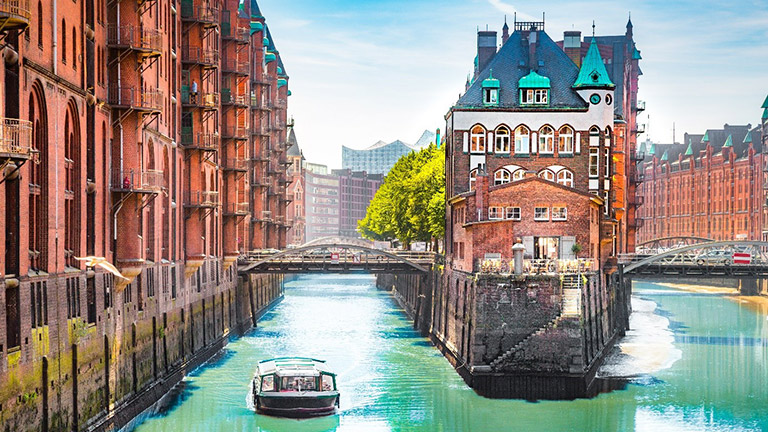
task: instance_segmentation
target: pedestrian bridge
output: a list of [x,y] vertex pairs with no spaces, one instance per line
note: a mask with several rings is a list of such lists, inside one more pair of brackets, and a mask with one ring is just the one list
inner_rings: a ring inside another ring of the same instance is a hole
[[239,273],[272,273],[285,274],[308,273],[336,273],[365,272],[377,274],[391,273],[400,274],[428,273],[436,259],[436,254],[432,252],[400,251],[377,249],[359,242],[319,242],[309,243],[299,247],[283,250],[252,251],[239,260]]

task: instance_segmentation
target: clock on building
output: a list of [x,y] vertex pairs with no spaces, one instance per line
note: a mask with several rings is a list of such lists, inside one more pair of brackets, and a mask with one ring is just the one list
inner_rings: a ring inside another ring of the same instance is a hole
[[592,104],[596,104],[600,103],[601,99],[600,95],[595,93],[590,96],[590,100]]

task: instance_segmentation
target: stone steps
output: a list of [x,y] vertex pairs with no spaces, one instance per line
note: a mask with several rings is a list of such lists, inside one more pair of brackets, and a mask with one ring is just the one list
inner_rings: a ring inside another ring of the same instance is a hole
[[501,364],[509,358],[517,351],[523,346],[531,339],[544,333],[548,330],[557,325],[557,323],[564,317],[561,315],[559,315],[553,319],[533,333],[532,333],[521,341],[491,362],[490,366],[494,369],[498,368]]

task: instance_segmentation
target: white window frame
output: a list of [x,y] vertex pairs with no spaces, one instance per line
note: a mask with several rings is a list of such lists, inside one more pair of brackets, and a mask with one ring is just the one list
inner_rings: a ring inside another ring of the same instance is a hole
[[534,98],[535,104],[547,104],[548,102],[548,90],[546,89],[536,89]]
[[500,206],[489,206],[488,212],[489,220],[503,220],[504,216],[504,208]]
[[558,143],[558,154],[573,154],[574,150],[574,131],[569,125],[565,125],[560,128],[559,132]]
[[502,168],[498,170],[494,173],[494,185],[500,185],[510,183],[512,177],[507,169]]
[[506,207],[505,212],[505,219],[510,220],[514,220],[518,221],[521,220],[521,208],[519,207]]
[[554,154],[554,129],[548,125],[544,125],[539,131],[539,145],[538,152],[541,154]]
[[529,128],[523,125],[519,125],[515,130],[515,146],[514,150],[515,154],[519,154],[526,155],[530,154],[530,142],[531,132]]
[[567,207],[553,206],[551,211],[552,215],[552,221],[566,221],[567,219]]
[[476,179],[478,171],[477,169],[474,169],[470,171],[469,176],[469,190],[471,191],[475,189]]
[[[549,221],[549,207],[535,207],[534,210],[534,221]],[[544,211],[543,215],[540,214],[540,210]]]
[[611,161],[610,148],[605,146],[604,151],[604,177],[609,179],[610,173]]
[[516,170],[512,173],[512,181],[519,181],[524,179],[525,177],[526,170],[521,168]]
[[480,125],[476,125],[472,127],[470,135],[470,153],[475,154],[485,154],[486,134],[486,130]]
[[588,171],[589,175],[589,178],[598,178],[600,170],[599,163],[600,155],[599,148],[591,147],[589,150],[589,167]]
[[555,178],[555,173],[550,169],[542,169],[538,174],[539,177],[547,181],[554,182],[555,182],[556,176]]
[[484,104],[489,105],[493,105],[498,104],[498,89],[492,89],[484,89]]
[[556,183],[569,187],[573,187],[574,181],[574,177],[573,172],[567,169],[563,169],[558,171],[556,175]]
[[505,126],[501,126],[496,129],[495,136],[495,147],[494,149],[496,153],[510,153],[510,130]]
[[600,135],[599,137],[600,132],[598,128],[596,126],[592,126],[589,131],[589,146],[592,147],[598,147],[600,144]]

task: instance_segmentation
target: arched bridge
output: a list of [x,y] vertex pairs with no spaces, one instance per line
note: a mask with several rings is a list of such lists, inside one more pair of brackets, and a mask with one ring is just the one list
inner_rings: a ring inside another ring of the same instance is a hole
[[654,254],[664,252],[669,250],[691,245],[715,241],[714,239],[692,236],[671,236],[665,237],[657,238],[636,244],[636,252],[644,254]]
[[429,252],[401,251],[387,251],[370,247],[357,242],[353,244],[319,242],[321,243],[309,243],[299,247],[280,251],[275,250],[251,252],[239,262],[239,273],[278,273],[282,274],[303,273],[337,273],[358,272],[381,273],[427,273],[435,261],[436,254]]
[[706,241],[698,243],[666,250],[660,253],[627,255],[622,257],[620,268],[623,275],[676,276],[718,277],[727,276],[743,276],[760,277],[768,276],[768,242],[754,241]]

